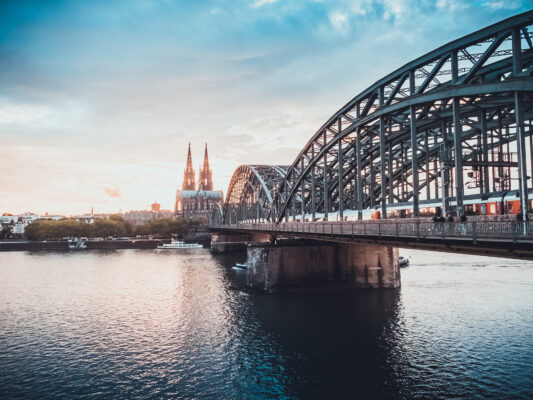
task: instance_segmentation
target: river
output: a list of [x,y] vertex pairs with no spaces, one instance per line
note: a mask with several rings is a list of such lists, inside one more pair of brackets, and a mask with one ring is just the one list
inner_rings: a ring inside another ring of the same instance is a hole
[[0,398],[55,399],[89,398],[270,399],[524,399],[533,397],[533,262],[405,250],[400,252],[411,260],[410,266],[402,270],[402,286],[399,290],[262,295],[245,292],[242,273],[229,267],[242,258],[237,255],[212,256],[206,249],[182,253],[153,250],[119,250],[115,251],[45,252],[0,252]]

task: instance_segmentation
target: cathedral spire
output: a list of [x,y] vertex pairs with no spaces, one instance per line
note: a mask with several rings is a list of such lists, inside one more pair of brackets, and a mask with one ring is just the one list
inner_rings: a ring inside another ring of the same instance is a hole
[[195,170],[193,169],[192,158],[191,153],[190,142],[189,142],[186,168],[184,172],[184,178],[182,186],[182,190],[195,190],[196,185],[195,182]]
[[207,144],[206,142],[205,147],[203,166],[199,172],[199,190],[209,190],[209,191],[213,190],[212,173],[209,166],[208,153]]

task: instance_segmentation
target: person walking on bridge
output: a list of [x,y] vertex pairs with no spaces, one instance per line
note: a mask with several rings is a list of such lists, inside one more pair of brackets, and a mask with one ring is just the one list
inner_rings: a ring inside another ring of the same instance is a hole
[[443,226],[442,222],[444,222],[444,218],[443,218],[441,213],[439,212],[437,212],[432,219],[432,220],[434,223],[434,232],[442,233]]
[[449,212],[447,212],[446,215],[446,219],[445,221],[447,222],[446,227],[446,233],[449,234],[452,232],[453,232],[453,224],[454,220],[453,215]]
[[461,234],[464,235],[466,235],[466,225],[467,219],[463,212],[460,216],[459,218],[461,230]]
[[434,224],[433,228],[433,232],[439,231],[438,230],[438,224],[439,218],[437,214],[435,214],[432,219],[432,220]]

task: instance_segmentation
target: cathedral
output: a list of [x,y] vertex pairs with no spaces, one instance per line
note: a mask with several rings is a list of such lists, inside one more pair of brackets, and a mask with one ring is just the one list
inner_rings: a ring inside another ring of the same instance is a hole
[[223,202],[223,195],[222,191],[213,190],[212,172],[209,166],[207,143],[205,149],[203,165],[199,168],[198,185],[196,189],[196,174],[193,165],[190,144],[189,142],[186,167],[184,173],[182,189],[176,191],[175,213],[186,218],[195,218],[207,223],[216,204]]

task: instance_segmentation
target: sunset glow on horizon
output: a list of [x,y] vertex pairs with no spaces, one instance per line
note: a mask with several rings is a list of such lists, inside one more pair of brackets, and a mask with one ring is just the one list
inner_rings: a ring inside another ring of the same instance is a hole
[[148,208],[154,200],[164,209],[174,209],[176,189],[181,187],[189,141],[197,174],[207,142],[215,189],[225,192],[234,170],[241,164],[267,164],[290,165],[309,138],[339,108],[379,78],[415,58],[462,35],[527,10],[532,3],[525,1],[390,0],[318,1],[306,2],[274,0],[183,2],[167,0],[75,2],[8,1],[0,3],[0,145],[2,149],[0,184],[0,214],[29,212],[70,215],[90,212],[109,213]]

